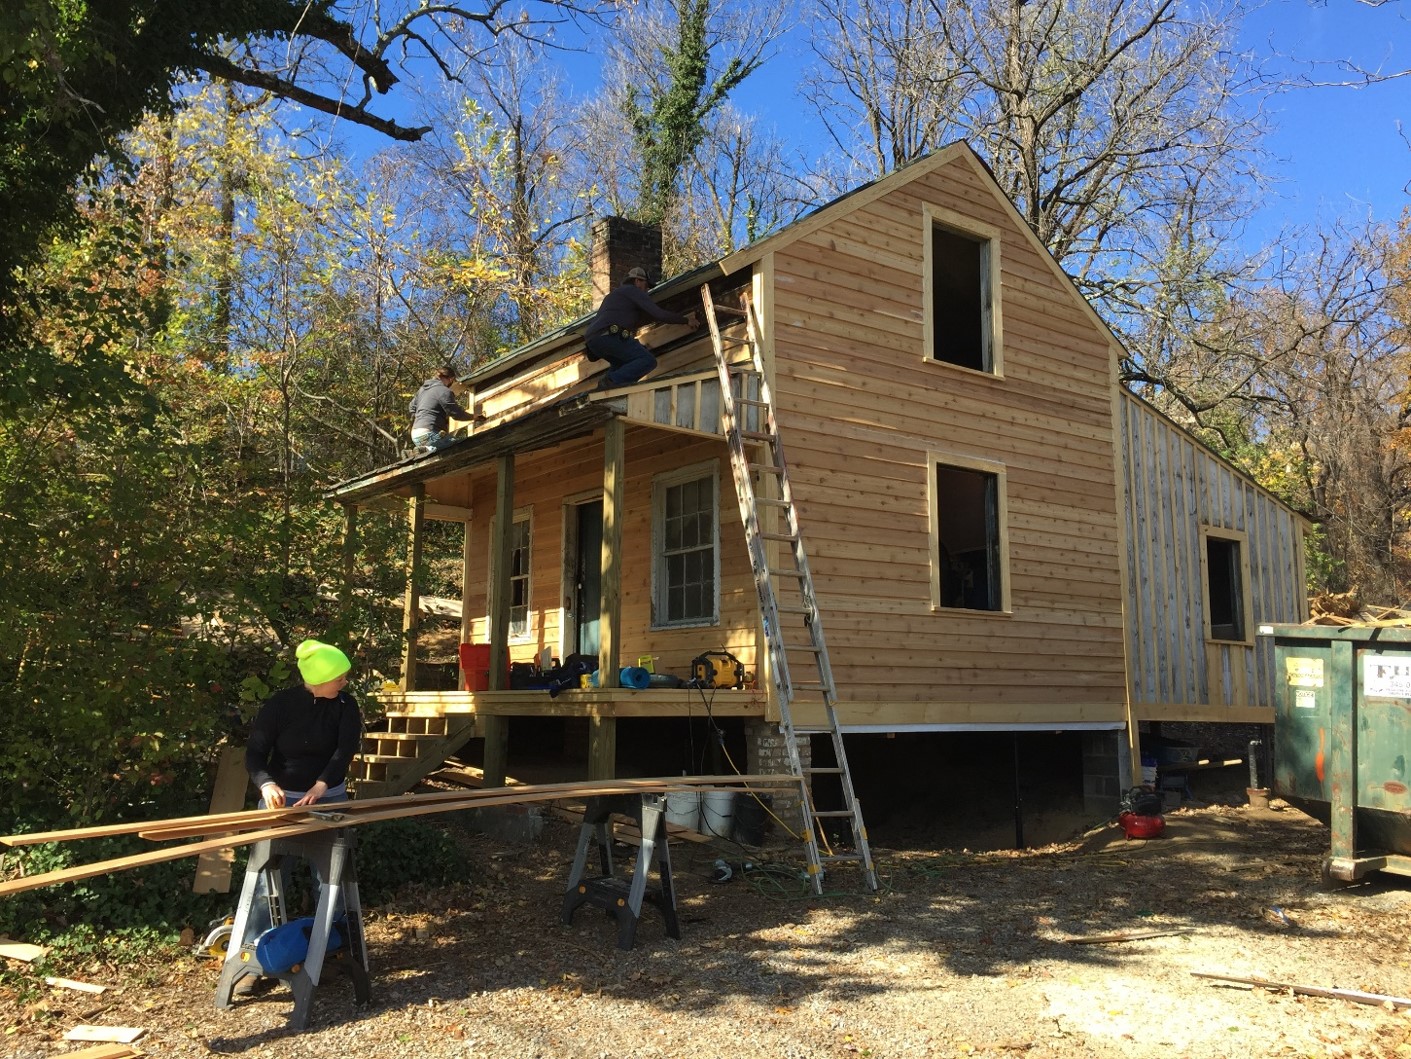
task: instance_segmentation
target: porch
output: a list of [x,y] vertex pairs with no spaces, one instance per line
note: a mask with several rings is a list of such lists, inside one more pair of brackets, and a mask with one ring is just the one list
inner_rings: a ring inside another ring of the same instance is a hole
[[[720,646],[744,654],[757,670],[758,605],[745,580],[715,622],[674,631],[657,628],[640,610],[641,583],[627,586],[638,598],[623,616],[623,571],[636,568],[623,560],[628,472],[629,429],[638,447],[651,447],[650,437],[688,437],[713,460],[725,458],[718,372],[693,366],[629,387],[563,397],[585,378],[581,360],[547,373],[538,383],[522,377],[477,395],[473,404],[486,416],[463,441],[343,484],[328,495],[346,508],[348,568],[355,562],[358,509],[405,510],[411,571],[421,570],[426,522],[435,520],[463,524],[462,600],[460,642],[490,644],[489,690],[448,690],[450,675],[421,674],[422,583],[410,575],[404,605],[404,646],[400,687],[377,695],[388,719],[388,731],[369,733],[355,770],[365,789],[384,794],[405,790],[471,738],[483,739],[485,784],[501,785],[510,771],[508,740],[510,718],[572,718],[587,721],[587,778],[614,778],[618,720],[703,716],[703,691],[689,688],[621,688],[620,668],[664,640],[681,648],[663,651],[664,670],[688,677],[691,656]],[[569,501],[601,504],[601,547],[593,643],[601,686],[548,691],[509,689],[509,662],[536,662],[546,653],[560,659],[585,650],[573,623],[569,556],[587,548],[598,559],[597,541],[578,542],[566,518],[561,546],[566,568],[556,575],[547,560],[557,548],[549,530],[536,535],[537,597],[531,637],[511,633],[514,516],[518,507],[533,505],[545,528],[555,503],[567,511]],[[584,451],[601,452],[601,484],[582,489],[590,479],[571,482],[563,495],[546,497],[532,485],[517,499],[516,472],[542,481],[544,463],[571,449],[580,474]],[[712,716],[752,721],[778,720],[766,691],[721,688],[707,691]],[[699,361],[701,350],[683,347],[663,362]],[[722,525],[717,530],[728,543],[743,536]],[[471,546],[476,507],[480,511],[478,547]],[[668,453],[684,448],[674,441],[657,446]],[[457,673],[456,688],[466,687],[465,673]]]

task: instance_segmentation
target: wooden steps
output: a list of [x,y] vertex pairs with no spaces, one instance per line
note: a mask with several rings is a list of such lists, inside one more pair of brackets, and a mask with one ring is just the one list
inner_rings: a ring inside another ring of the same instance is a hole
[[475,716],[467,713],[435,714],[416,712],[389,712],[387,716],[388,730],[365,733],[361,751],[350,766],[349,778],[359,799],[390,796],[405,793],[428,775],[442,767],[445,761],[475,734]]

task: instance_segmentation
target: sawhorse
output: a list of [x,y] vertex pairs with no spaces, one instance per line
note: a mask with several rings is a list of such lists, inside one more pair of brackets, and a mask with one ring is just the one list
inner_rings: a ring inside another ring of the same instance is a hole
[[[619,949],[632,949],[644,899],[656,904],[664,915],[667,936],[678,939],[681,935],[676,910],[665,823],[665,796],[658,794],[601,796],[588,799],[575,857],[561,910],[561,922],[570,925],[575,910],[584,903],[603,908],[617,923]],[[611,847],[611,818],[614,813],[632,818],[639,826],[641,844],[635,871],[628,878],[619,878],[614,872]],[[589,849],[595,839],[597,844],[602,875],[591,878],[584,878]],[[660,886],[648,890],[648,874],[655,863],[659,876]]]
[[[356,1003],[361,1007],[371,999],[367,954],[353,854],[354,842],[352,829],[342,829],[253,844],[231,933],[231,940],[217,985],[215,1003],[218,1010],[230,1007],[235,984],[249,975],[276,977],[290,986],[296,1003],[288,1027],[302,1031],[307,1025],[314,992],[325,972],[339,972],[352,979]],[[268,901],[269,921],[275,928],[288,924],[283,866],[288,859],[306,860],[322,883],[305,954],[289,966],[263,968],[258,955],[261,931],[252,931],[256,902]],[[330,933],[336,926],[342,943],[333,954],[328,952]]]

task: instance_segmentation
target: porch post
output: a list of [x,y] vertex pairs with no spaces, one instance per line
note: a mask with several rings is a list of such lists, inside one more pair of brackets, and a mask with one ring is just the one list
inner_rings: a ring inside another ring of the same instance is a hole
[[425,505],[425,486],[421,482],[412,486],[412,493],[408,501],[409,533],[407,583],[404,607],[403,628],[402,691],[415,691],[418,633],[420,621],[420,590],[419,579],[423,556]]
[[[506,691],[509,662],[508,638],[510,607],[508,579],[512,558],[512,534],[514,510],[514,455],[510,454],[497,458],[496,512],[492,523],[492,561],[488,573],[490,641],[491,645],[489,691]],[[508,768],[508,718],[503,715],[477,715],[477,725],[484,737],[483,782],[486,787],[504,786]]]
[[[613,417],[604,427],[603,531],[601,561],[599,687],[606,689],[619,688],[621,636],[622,519],[625,497],[625,428],[621,419]],[[589,759],[589,779],[610,779],[616,776],[616,717],[599,715],[590,718]]]

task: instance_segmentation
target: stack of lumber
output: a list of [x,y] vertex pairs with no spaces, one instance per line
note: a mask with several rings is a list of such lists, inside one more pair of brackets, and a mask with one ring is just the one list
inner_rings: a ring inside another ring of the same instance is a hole
[[1356,592],[1324,593],[1310,599],[1311,616],[1306,625],[1349,627],[1387,627],[1411,625],[1411,610],[1392,607],[1365,605],[1358,600]]
[[727,776],[721,775],[575,782],[446,792],[428,795],[405,795],[328,804],[320,807],[255,810],[57,831],[0,836],[0,846],[12,847],[130,834],[161,842],[192,838],[198,841],[113,859],[0,881],[0,896],[201,854],[206,851],[387,820],[445,812],[513,804],[575,800],[607,795],[667,793],[671,791],[707,788],[757,790],[797,787],[799,778],[786,775]]

